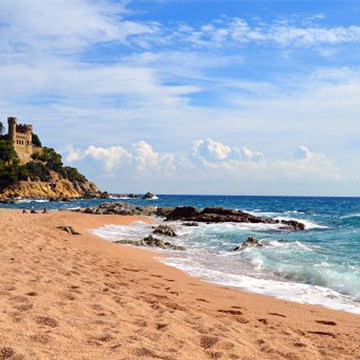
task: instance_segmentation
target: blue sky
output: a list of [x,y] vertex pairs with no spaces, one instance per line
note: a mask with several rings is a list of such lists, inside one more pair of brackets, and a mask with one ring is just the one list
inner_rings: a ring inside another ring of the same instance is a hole
[[119,192],[143,192],[149,190],[162,193],[269,194],[298,195],[360,195],[359,185],[360,111],[360,1],[139,1],[91,0],[0,0],[0,116],[3,121],[10,115],[16,115],[20,121],[33,123],[43,142],[60,150],[66,163],[77,167],[104,189]]

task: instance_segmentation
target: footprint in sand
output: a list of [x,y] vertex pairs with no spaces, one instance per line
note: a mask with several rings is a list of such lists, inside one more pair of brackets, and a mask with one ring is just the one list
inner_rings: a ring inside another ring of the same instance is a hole
[[232,315],[243,315],[242,311],[238,310],[225,310],[222,309],[218,310],[218,312]]
[[270,315],[281,317],[286,318],[286,316],[282,314],[276,313],[267,313]]
[[0,348],[0,359],[12,359],[16,357],[20,359],[24,358],[23,357],[18,355],[17,357],[15,353],[15,352],[12,348],[8,347],[4,347]]
[[336,335],[334,333],[321,331],[308,331],[308,333],[318,335],[324,336],[328,336],[331,337],[336,338]]
[[32,309],[33,308],[33,304],[23,304],[21,305],[15,306],[14,308],[19,311],[22,312],[28,311]]
[[39,343],[44,344],[44,345],[49,343],[51,339],[50,336],[49,336],[45,334],[36,334],[31,337],[32,340]]
[[219,340],[219,338],[218,337],[206,336],[202,336],[200,339],[200,346],[205,349],[209,349],[213,347]]
[[317,323],[330,326],[335,326],[338,324],[334,321],[322,320],[315,320]]
[[54,319],[46,316],[40,316],[36,318],[36,323],[40,325],[44,325],[49,327],[54,328],[58,326],[58,322]]
[[168,326],[168,324],[162,323],[157,323],[156,325],[156,329],[160,331],[164,331]]

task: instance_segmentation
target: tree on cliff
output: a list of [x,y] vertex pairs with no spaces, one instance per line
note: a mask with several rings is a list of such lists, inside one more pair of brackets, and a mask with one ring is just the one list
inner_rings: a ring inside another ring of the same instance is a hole
[[0,136],[3,135],[4,131],[4,126],[2,122],[0,122]]
[[41,141],[40,140],[37,134],[36,133],[32,133],[32,144],[36,147],[42,147]]
[[0,140],[0,161],[2,161],[5,163],[7,163],[17,158],[17,156],[16,152],[13,147],[8,141],[4,140]]

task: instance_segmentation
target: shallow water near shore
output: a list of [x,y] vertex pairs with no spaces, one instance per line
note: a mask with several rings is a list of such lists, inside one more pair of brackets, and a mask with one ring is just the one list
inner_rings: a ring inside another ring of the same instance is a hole
[[[307,230],[298,232],[282,231],[277,225],[259,224],[201,224],[197,227],[187,227],[177,223],[172,223],[179,236],[170,240],[175,244],[184,246],[188,249],[184,252],[167,251],[166,263],[186,271],[207,281],[300,302],[316,304],[360,314],[360,198],[276,197],[236,196],[199,196],[161,195],[155,200],[129,199],[123,201],[141,205],[166,206],[190,205],[202,208],[208,206],[222,206],[244,210],[257,215],[281,219],[297,219],[305,224]],[[110,225],[95,231],[99,235],[110,241],[125,239],[140,239],[152,232],[151,225],[140,222],[130,226],[116,226]],[[38,210],[46,206],[54,209],[93,206],[108,200],[79,200],[72,204],[35,202],[25,200],[15,205],[10,205],[6,207],[29,208],[34,205]],[[245,240],[249,236],[256,236],[265,246],[261,248],[237,252],[232,251],[235,246]]]

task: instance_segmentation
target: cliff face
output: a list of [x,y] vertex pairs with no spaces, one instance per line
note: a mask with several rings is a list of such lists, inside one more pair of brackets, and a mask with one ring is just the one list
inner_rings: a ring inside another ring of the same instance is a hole
[[47,182],[41,181],[20,181],[14,184],[6,186],[0,192],[0,198],[13,198],[17,197],[28,198],[53,198],[57,199],[62,198],[95,197],[100,197],[101,193],[95,184],[87,181],[81,182],[76,181],[72,182],[70,180],[62,178],[60,175],[55,172],[51,172],[51,181]]
[[84,175],[79,173],[77,169],[63,164],[61,155],[51,148],[41,147],[41,143],[38,138],[36,148],[30,143],[32,150],[28,152],[29,158],[26,162],[22,161],[21,156],[23,152],[14,146],[12,136],[10,141],[8,136],[0,136],[0,199],[17,197],[38,198],[53,198],[57,199],[67,197],[67,198],[82,197],[90,198],[106,196],[106,193],[102,194],[95,184],[88,181]]

